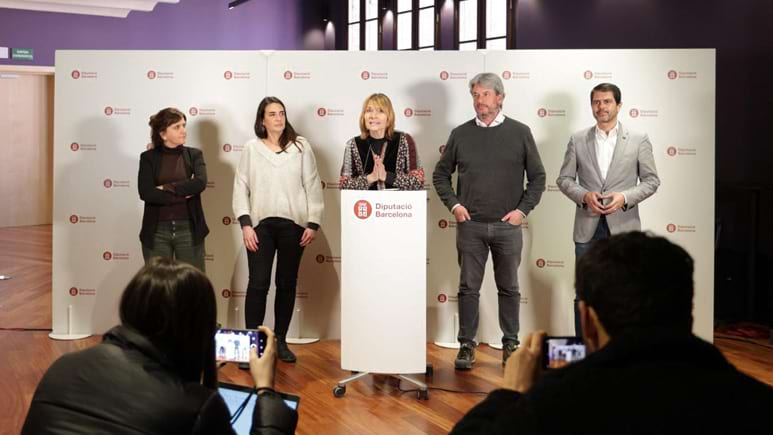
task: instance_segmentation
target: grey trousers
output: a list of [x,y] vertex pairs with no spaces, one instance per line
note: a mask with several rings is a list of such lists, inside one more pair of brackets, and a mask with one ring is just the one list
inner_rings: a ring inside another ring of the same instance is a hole
[[154,243],[153,248],[148,248],[145,244],[142,245],[143,256],[146,263],[153,257],[160,257],[173,258],[177,260],[191,264],[203,272],[205,272],[205,247],[203,242],[199,245],[194,245],[190,222],[189,220],[180,220],[176,221],[163,221],[159,222],[154,235]]
[[460,328],[458,338],[459,343],[474,343],[479,321],[479,295],[489,251],[492,255],[494,274],[498,295],[499,324],[503,333],[502,344],[513,343],[518,344],[520,297],[517,272],[521,259],[522,244],[522,227],[512,225],[507,222],[484,223],[471,221],[467,221],[457,225],[457,242],[458,260],[460,267],[460,280],[458,298]]

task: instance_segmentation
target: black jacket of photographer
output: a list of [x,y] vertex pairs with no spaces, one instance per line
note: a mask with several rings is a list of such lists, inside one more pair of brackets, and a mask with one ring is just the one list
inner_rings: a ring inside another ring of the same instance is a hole
[[209,231],[204,216],[200,195],[207,187],[207,173],[202,151],[198,149],[183,146],[182,156],[184,160],[187,180],[174,183],[174,193],[166,190],[157,189],[157,181],[161,168],[163,150],[158,147],[143,152],[140,156],[138,179],[138,186],[139,196],[145,203],[141,230],[139,236],[142,243],[149,248],[153,248],[154,236],[159,221],[160,207],[174,203],[176,198],[190,196],[186,201],[194,245],[201,245]]
[[[229,411],[222,397],[216,392],[197,383],[184,382],[172,369],[165,355],[144,336],[127,327],[118,326],[106,333],[102,343],[85,350],[64,355],[49,368],[37,388],[21,434],[54,435],[79,433],[88,434],[234,434],[230,421]],[[287,407],[278,395],[260,394],[253,415],[251,434],[289,434],[294,432],[297,422],[297,412]]]

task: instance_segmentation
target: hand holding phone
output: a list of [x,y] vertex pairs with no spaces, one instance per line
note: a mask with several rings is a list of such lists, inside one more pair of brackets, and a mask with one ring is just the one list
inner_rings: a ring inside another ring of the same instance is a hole
[[249,362],[250,354],[250,349],[255,349],[258,355],[262,355],[265,349],[267,341],[267,337],[265,333],[261,331],[255,330],[218,329],[215,335],[215,357],[217,362]]
[[581,337],[571,336],[545,336],[543,340],[542,351],[542,366],[546,369],[553,369],[562,367],[585,358],[587,351]]

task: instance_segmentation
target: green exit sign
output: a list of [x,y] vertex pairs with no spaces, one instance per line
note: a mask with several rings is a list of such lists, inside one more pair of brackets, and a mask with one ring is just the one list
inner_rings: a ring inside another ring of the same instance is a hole
[[27,60],[32,61],[34,56],[33,49],[29,48],[12,48],[11,53],[11,58],[19,60]]

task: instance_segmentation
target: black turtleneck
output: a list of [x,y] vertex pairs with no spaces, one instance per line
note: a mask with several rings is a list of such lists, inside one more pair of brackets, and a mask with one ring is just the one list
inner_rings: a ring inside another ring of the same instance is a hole
[[[187,175],[183,153],[184,147],[180,146],[173,148],[169,148],[164,145],[161,149],[162,156],[160,169],[157,180],[157,185],[162,185],[164,190],[175,192],[175,182],[187,180]],[[185,197],[177,197],[174,203],[160,207],[159,221],[180,220],[189,219],[189,216]]]

